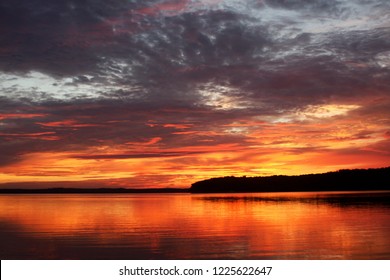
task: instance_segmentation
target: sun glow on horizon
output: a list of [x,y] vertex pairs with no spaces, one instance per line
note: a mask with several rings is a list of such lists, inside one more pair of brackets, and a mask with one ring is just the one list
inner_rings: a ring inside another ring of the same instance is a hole
[[212,177],[235,176],[295,175],[305,173],[320,173],[339,169],[381,167],[390,166],[390,55],[388,42],[389,6],[385,1],[336,1],[330,6],[307,1],[173,0],[145,1],[73,1],[70,5],[54,4],[44,7],[23,1],[1,6],[7,16],[0,23],[2,35],[0,74],[0,183],[59,182],[85,183],[96,180],[107,186],[121,186],[139,188],[162,187],[187,187],[196,181]]
[[[165,123],[150,120],[146,125],[152,131],[168,131],[163,134],[155,134],[146,138],[114,144],[104,141],[100,144],[82,146],[62,152],[41,152],[27,153],[20,157],[19,161],[0,167],[0,181],[4,183],[19,182],[56,182],[60,181],[81,182],[95,180],[106,183],[110,181],[109,186],[134,187],[189,187],[193,182],[214,177],[239,176],[294,175],[312,173],[321,173],[346,168],[363,168],[388,166],[389,153],[384,151],[381,145],[389,139],[381,123],[363,123],[347,116],[362,107],[357,105],[330,105],[308,106],[304,110],[294,113],[288,113],[283,117],[274,117],[274,121],[254,117],[225,123],[223,125],[211,124],[206,129],[187,120]],[[97,125],[82,124],[72,118],[53,122],[35,122],[47,132],[24,134],[9,134],[7,137],[16,141],[27,137],[36,138],[40,141],[61,141],[61,136],[57,135],[59,129],[84,130],[96,129]],[[3,118],[40,119],[44,114],[3,115]],[[224,107],[216,103],[217,111]],[[46,131],[52,129],[57,131]]]

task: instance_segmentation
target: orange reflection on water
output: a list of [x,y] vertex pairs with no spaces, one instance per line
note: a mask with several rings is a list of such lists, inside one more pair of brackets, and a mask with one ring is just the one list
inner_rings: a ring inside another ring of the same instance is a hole
[[[317,199],[311,194],[265,194],[261,195],[249,194],[216,195],[164,194],[132,195],[39,195],[0,196],[0,221],[11,228],[17,228],[18,233],[41,240],[54,239],[60,247],[64,239],[72,238],[72,242],[78,246],[103,246],[109,250],[121,246],[127,248],[126,258],[138,258],[131,250],[135,248],[146,254],[146,258],[166,258],[181,259],[218,258],[317,259],[353,259],[390,258],[390,213],[388,205],[353,205],[340,204],[337,200]],[[116,255],[117,260],[125,255]],[[56,254],[54,258],[62,258]]]

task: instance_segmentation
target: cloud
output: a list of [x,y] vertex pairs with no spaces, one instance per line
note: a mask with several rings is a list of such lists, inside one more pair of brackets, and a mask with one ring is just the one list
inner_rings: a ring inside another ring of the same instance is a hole
[[202,152],[197,152],[189,151],[187,152],[171,152],[149,153],[144,153],[124,154],[120,154],[98,155],[100,154],[94,155],[85,155],[75,156],[75,158],[82,159],[121,159],[142,158],[156,158],[163,157],[161,158],[175,157],[184,156],[194,154],[198,154]]
[[[77,155],[78,159],[128,159],[165,158],[176,160],[210,153],[210,148],[228,145],[252,151],[253,146],[271,154],[277,152],[268,149],[299,149],[306,152],[328,146],[332,139],[339,139],[333,147],[374,145],[389,129],[388,115],[390,83],[389,3],[385,0],[370,1],[324,0],[303,1],[259,0],[241,1],[237,0],[69,1],[28,0],[14,1],[4,0],[0,5],[0,29],[2,36],[0,51],[0,150],[2,167],[23,160],[26,155],[36,153],[69,152]],[[236,156],[237,161],[244,161],[244,157]],[[373,132],[363,137],[363,131]],[[345,127],[356,130],[354,134]]]
[[[322,89],[331,81],[336,91],[345,90],[351,78],[366,75],[344,65],[366,65],[371,70],[376,69],[373,60],[383,66],[389,46],[386,27],[371,28],[386,18],[381,13],[386,4],[382,2],[374,6],[372,2],[352,5],[347,1],[314,1],[304,4],[300,1],[255,1],[249,1],[245,4],[239,1],[157,1],[104,1],[70,2],[56,4],[40,1],[33,7],[29,1],[20,1],[17,5],[3,4],[4,16],[2,23],[6,32],[6,44],[18,44],[18,47],[5,48],[4,65],[0,65],[2,70],[13,74],[3,74],[3,89],[15,97],[42,100],[49,98],[65,99],[112,98],[136,101],[143,100],[160,102],[162,98],[180,102],[196,102],[197,94],[190,89],[194,87],[215,83],[217,87],[229,85],[241,90],[244,98],[251,94],[265,100],[271,95],[284,93],[284,88],[275,88],[269,81],[282,81],[292,74],[294,79],[284,82],[290,94],[302,96],[306,94],[301,87],[311,91]],[[308,26],[324,25],[337,19],[344,24],[337,27],[336,23],[328,30],[309,30]],[[366,29],[356,29],[354,24],[345,26],[346,21],[364,17]],[[316,81],[306,75],[314,72]],[[26,42],[30,37],[34,39],[33,43]],[[372,14],[379,14],[378,18],[372,18]],[[334,69],[341,69],[336,74]]]

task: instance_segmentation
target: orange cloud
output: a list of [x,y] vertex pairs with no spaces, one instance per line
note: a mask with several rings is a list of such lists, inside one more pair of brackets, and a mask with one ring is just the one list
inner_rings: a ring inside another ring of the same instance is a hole
[[[111,186],[135,187],[187,187],[196,181],[212,177],[229,176],[251,176],[284,174],[288,175],[325,172],[345,168],[359,168],[380,167],[389,165],[389,155],[386,151],[388,131],[386,125],[357,116],[348,116],[347,107],[337,107],[337,112],[329,112],[333,107],[322,106],[320,111],[317,107],[309,112],[316,115],[313,121],[308,113],[305,120],[292,118],[282,121],[279,117],[263,120],[256,116],[250,117],[234,118],[230,121],[211,122],[207,123],[169,122],[150,120],[141,123],[139,127],[143,137],[133,137],[131,141],[125,141],[128,130],[130,138],[132,130],[122,127],[130,121],[124,120],[105,120],[103,125],[113,130],[120,128],[123,133],[120,140],[102,139],[84,145],[81,141],[78,146],[68,146],[65,151],[37,152],[25,152],[19,156],[20,161],[4,166],[0,166],[0,179],[4,182],[118,180]],[[46,131],[31,133],[1,133],[0,136],[10,140],[17,139],[60,140],[60,132]],[[72,119],[34,123],[41,128],[77,128],[82,137],[86,127],[99,125],[80,122]]]
[[32,114],[21,113],[17,114],[0,114],[0,120],[9,119],[14,119],[33,118],[44,117],[47,115],[45,114]]
[[91,127],[102,126],[98,124],[96,124],[78,123],[77,121],[73,120],[62,120],[64,121],[48,122],[37,122],[37,124],[38,124],[45,127],[71,127],[75,128],[86,127]]
[[194,125],[188,124],[164,124],[163,127],[168,128],[183,129],[191,128]]
[[61,139],[60,138],[60,137],[53,135],[56,133],[54,132],[41,132],[37,133],[0,133],[0,137],[2,136],[8,138],[31,138],[45,140],[52,141]]

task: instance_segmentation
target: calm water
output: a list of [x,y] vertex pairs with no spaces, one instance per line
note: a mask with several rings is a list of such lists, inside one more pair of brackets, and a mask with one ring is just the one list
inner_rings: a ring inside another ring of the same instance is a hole
[[216,194],[209,195],[169,194],[39,195],[0,195],[0,259],[7,259],[390,259],[390,193],[349,193]]

